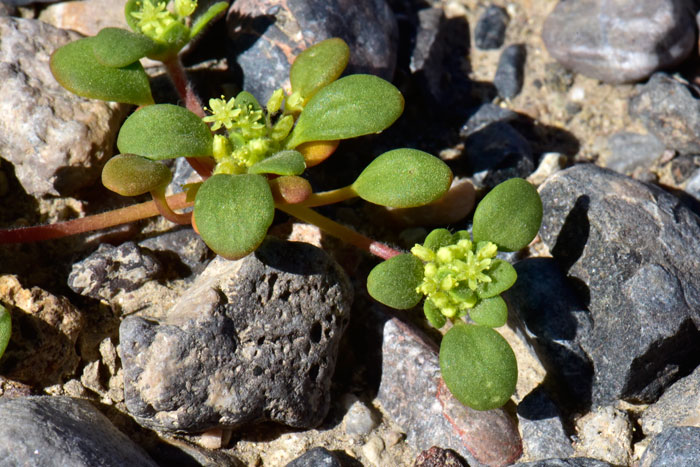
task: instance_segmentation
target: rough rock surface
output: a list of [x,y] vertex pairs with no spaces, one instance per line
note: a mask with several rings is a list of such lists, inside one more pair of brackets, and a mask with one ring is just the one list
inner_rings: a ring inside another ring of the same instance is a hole
[[506,28],[510,19],[508,14],[504,8],[496,5],[489,5],[479,18],[474,29],[474,42],[476,47],[483,50],[496,49],[501,47],[504,41]]
[[104,27],[119,27],[125,29],[129,29],[124,16],[124,6],[128,0],[79,0],[62,2],[46,7],[39,15],[40,20],[60,28],[73,30],[87,36],[94,36]]
[[696,39],[696,26],[689,2],[682,0],[576,0],[578,1],[560,1],[544,23],[542,37],[549,53],[565,66],[579,73],[611,83],[621,83],[638,81],[650,76],[654,71],[675,65],[687,57],[694,47]]
[[606,167],[626,175],[649,169],[663,154],[666,148],[664,143],[652,134],[642,134],[623,131],[611,135],[608,139],[608,147],[611,154],[601,163]]
[[434,446],[429,449],[422,451],[417,457],[413,466],[414,467],[468,467],[454,451],[448,449],[444,449]]
[[610,467],[611,464],[597,459],[581,457],[574,457],[572,458],[553,458],[537,461],[513,464],[513,467]]
[[341,467],[342,464],[332,452],[322,447],[316,447],[308,451],[301,456],[286,465],[286,467]]
[[69,194],[94,182],[99,176],[102,166],[111,155],[119,124],[130,106],[80,98],[62,88],[55,80],[49,69],[49,56],[58,46],[79,38],[78,34],[56,28],[40,21],[0,16],[0,113],[4,116],[0,122],[0,155],[14,165],[16,175],[26,192],[35,196]]
[[122,433],[103,415],[87,401],[66,397],[32,396],[18,399],[0,399],[0,445],[0,464],[5,466],[16,465],[32,465],[53,466],[64,465],[89,467],[94,466],[158,466],[144,450]]
[[667,428],[661,433],[653,438],[646,450],[640,462],[640,467],[691,467],[698,464],[697,463],[700,458],[700,428],[687,426],[680,426]]
[[676,382],[662,395],[658,401],[648,407],[641,416],[640,421],[643,431],[648,436],[655,435],[672,426],[689,425],[700,427],[700,366],[694,372]]
[[540,236],[577,287],[578,296],[586,301],[593,324],[590,332],[576,335],[576,339],[593,363],[592,401],[594,405],[606,405],[620,399],[651,403],[675,380],[693,370],[700,362],[700,259],[688,252],[700,251],[700,219],[676,198],[662,190],[592,165],[578,165],[555,174],[539,188],[545,210]]
[[339,341],[346,326],[352,297],[348,280],[340,268],[321,250],[307,244],[269,240],[254,253],[238,261],[214,260],[168,314],[164,322],[158,323],[138,317],[127,317],[119,328],[125,379],[125,398],[128,409],[138,422],[145,426],[166,431],[200,431],[215,427],[239,427],[248,423],[269,420],[297,427],[310,427],[319,424],[328,411],[330,380],[334,370]]
[[520,430],[522,435],[524,452],[528,459],[546,459],[554,456],[564,458],[571,456],[574,450],[568,437],[565,432],[558,408],[543,388],[539,387],[530,392],[518,405],[517,410]]
[[581,457],[588,457],[602,460],[615,465],[631,465],[632,424],[626,412],[612,407],[600,407],[577,420],[577,433],[578,437],[575,447],[575,455]]

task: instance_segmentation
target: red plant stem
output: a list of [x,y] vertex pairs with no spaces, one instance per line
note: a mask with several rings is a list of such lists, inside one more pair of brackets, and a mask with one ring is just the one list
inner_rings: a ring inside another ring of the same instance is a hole
[[300,220],[317,226],[323,231],[348,243],[386,260],[402,253],[380,242],[375,241],[326,217],[306,207],[293,204],[276,204],[276,208],[287,213]]
[[[34,242],[63,237],[80,233],[107,228],[155,216],[160,214],[153,200],[103,213],[54,224],[0,230],[0,244]],[[192,206],[193,202],[187,202],[185,192],[167,197],[168,203],[171,209],[180,209]]]
[[174,223],[182,225],[186,225],[191,223],[192,216],[192,212],[182,213],[175,213],[169,205],[168,205],[165,194],[165,187],[160,187],[160,188],[150,191],[156,206],[161,216]]

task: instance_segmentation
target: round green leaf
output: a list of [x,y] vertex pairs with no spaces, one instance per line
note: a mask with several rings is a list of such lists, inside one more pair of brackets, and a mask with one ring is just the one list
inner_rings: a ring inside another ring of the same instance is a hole
[[234,100],[234,104],[236,108],[257,110],[261,110],[262,108],[257,99],[250,92],[244,91],[240,91],[236,96]]
[[10,313],[4,306],[0,305],[0,356],[1,358],[9,342],[11,334],[11,317]]
[[424,266],[420,260],[411,254],[400,254],[375,266],[368,276],[367,287],[369,294],[376,300],[390,307],[398,309],[409,309],[418,304],[422,297],[415,289],[422,283]]
[[248,171],[250,173],[260,174],[265,173],[281,175],[297,175],[302,173],[306,168],[304,156],[296,150],[285,150],[274,154],[250,167]]
[[424,241],[423,246],[436,252],[439,248],[450,245],[455,243],[453,239],[453,234],[448,230],[444,228],[438,228],[430,232],[426,237]]
[[312,97],[317,91],[339,78],[349,61],[350,51],[348,46],[342,39],[332,38],[320,42],[307,49],[297,56],[290,70],[290,81],[293,92],[298,92],[306,100]]
[[144,35],[131,32],[123,29],[110,27],[102,29],[91,41],[96,60],[103,65],[110,67],[123,67],[133,63],[144,57],[158,48],[157,44],[149,38]]
[[207,156],[212,154],[213,137],[207,125],[195,114],[183,107],[169,104],[159,104],[141,108],[130,116],[122,126],[117,139],[117,146],[122,153],[136,154],[156,160],[180,157],[194,157]]
[[436,307],[430,299],[426,299],[423,308],[424,314],[429,323],[434,327],[438,329],[445,325],[446,321],[446,317],[441,313],[440,309]]
[[202,238],[211,249],[223,257],[230,259],[237,259],[245,256],[255,250],[264,239],[274,216],[274,201],[267,181],[263,176],[254,174],[231,175],[227,174],[217,174],[207,179],[200,187],[195,200],[194,209],[194,219],[198,230]]
[[373,203],[385,206],[401,208],[425,205],[441,197],[449,189],[452,178],[452,173],[447,165],[439,159],[427,153],[413,149],[403,148],[389,151],[379,156],[366,167],[352,186],[360,197]]
[[478,205],[475,211],[473,221],[473,235],[475,241],[490,241],[496,244],[501,251],[516,251],[528,245],[537,234],[541,224],[542,216],[542,202],[534,186],[525,180],[518,178],[513,178],[499,184],[486,195]]
[[517,380],[517,364],[515,356],[507,341],[497,332],[488,327],[458,322],[446,333],[441,342],[439,359],[442,376],[448,388],[457,399],[464,404],[477,410],[487,410],[500,407],[506,403],[514,392]]
[[515,282],[517,278],[517,273],[511,264],[506,261],[498,259],[494,259],[490,267],[484,272],[491,278],[491,282],[480,282],[477,289],[477,294],[483,299],[493,297],[510,288]]
[[380,132],[390,126],[403,112],[404,100],[400,92],[390,83],[378,77],[371,75],[356,74],[341,78],[320,89],[308,102],[301,113],[287,143],[287,148],[294,148],[303,142],[346,139],[368,134]]
[[105,187],[123,196],[137,196],[166,185],[172,180],[172,172],[163,164],[134,154],[120,154],[110,159],[105,165],[102,171],[102,182]]
[[508,312],[506,302],[499,296],[495,296],[490,298],[484,299],[479,301],[474,308],[470,309],[469,315],[473,321],[477,324],[493,328],[502,326],[506,323]]
[[140,105],[149,105],[153,103],[148,77],[138,61],[132,63],[126,66],[116,68],[103,65],[96,58],[93,48],[94,38],[83,38],[60,47],[52,55],[50,61],[50,68],[55,78],[64,88],[82,97]]

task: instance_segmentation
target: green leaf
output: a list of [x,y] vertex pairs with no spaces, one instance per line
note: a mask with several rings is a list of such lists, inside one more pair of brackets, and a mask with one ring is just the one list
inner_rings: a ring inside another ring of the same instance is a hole
[[451,234],[449,230],[442,228],[432,230],[427,236],[424,241],[423,246],[432,250],[436,252],[439,248],[453,244],[454,242],[452,232]]
[[245,256],[255,250],[264,239],[274,216],[274,201],[266,178],[260,175],[252,174],[233,175],[225,174],[217,174],[207,179],[198,190],[194,206],[194,219],[198,230],[203,240],[214,252],[228,259],[237,259]]
[[498,333],[489,327],[460,323],[454,325],[443,337],[440,348],[439,360],[443,378],[450,391],[462,403],[477,410],[487,410],[500,407],[506,403],[514,392],[517,380],[517,363],[514,354],[507,341]]
[[193,19],[191,28],[190,37],[193,38],[200,34],[207,25],[225,11],[229,6],[227,1],[222,1],[213,4],[204,12]]
[[125,6],[124,13],[126,21],[129,27],[136,33],[141,33],[140,29],[138,25],[139,20],[132,16],[132,12],[139,12],[141,9],[141,5],[142,1],[148,1],[154,3],[150,0],[128,0]]
[[473,219],[473,233],[475,241],[490,241],[496,244],[501,251],[516,251],[528,245],[537,234],[541,224],[542,216],[542,202],[534,186],[525,180],[518,178],[513,178],[501,183],[492,189],[482,200],[477,207]]
[[144,57],[158,48],[157,44],[149,38],[144,35],[131,32],[123,29],[110,27],[101,30],[91,41],[96,60],[103,65],[110,67],[123,67],[133,63]]
[[183,107],[169,104],[158,104],[139,109],[126,120],[120,130],[117,141],[117,146],[122,153],[136,154],[156,160],[180,157],[198,157],[212,155],[212,149],[213,137],[207,125],[196,115]]
[[400,92],[390,83],[376,76],[357,74],[341,78],[320,89],[309,101],[300,115],[287,143],[287,148],[293,148],[302,143],[310,141],[322,141],[346,139],[368,134],[381,132],[392,124],[403,112],[404,100]]
[[446,317],[441,313],[440,309],[436,307],[430,299],[426,299],[424,303],[423,309],[425,317],[433,327],[437,328],[441,328],[445,325],[446,321]]
[[154,103],[151,93],[149,80],[141,64],[137,61],[126,66],[117,68],[105,66],[98,61],[93,50],[93,44],[94,38],[83,38],[60,47],[52,55],[50,61],[50,68],[55,78],[64,88],[82,97],[140,105],[149,105]]
[[250,106],[254,110],[261,110],[262,108],[257,99],[250,93],[246,91],[242,91],[234,98],[234,107],[243,109],[247,110]]
[[105,187],[123,196],[137,196],[166,185],[172,180],[172,174],[169,168],[163,164],[137,155],[129,154],[120,154],[110,159],[105,165],[102,171],[102,182]]
[[447,165],[439,159],[427,153],[413,149],[403,148],[389,151],[379,156],[366,167],[352,186],[360,197],[373,203],[385,206],[401,208],[425,205],[441,197],[449,189],[452,178],[452,173]]
[[281,175],[297,175],[302,173],[306,168],[304,156],[296,150],[285,150],[274,154],[250,167],[248,173],[260,174],[265,173]]
[[489,282],[480,282],[477,288],[477,294],[483,299],[493,297],[510,288],[515,282],[517,278],[517,273],[511,264],[506,261],[498,259],[494,259],[488,270],[484,271],[492,280]]
[[305,101],[312,97],[317,91],[339,78],[348,63],[350,55],[349,47],[342,39],[332,38],[320,42],[305,50],[297,56],[290,70],[290,81],[293,92],[297,92],[303,97]]
[[410,309],[419,303],[423,296],[415,290],[423,281],[423,263],[417,258],[411,254],[400,254],[375,266],[368,276],[367,287],[369,294],[376,300],[390,307],[398,309]]
[[493,328],[502,326],[506,323],[508,312],[506,302],[499,296],[495,296],[490,298],[484,299],[479,301],[474,308],[470,309],[469,313],[472,320],[477,324]]
[[4,306],[0,305],[0,356],[1,358],[9,342],[11,334],[11,317],[10,313]]

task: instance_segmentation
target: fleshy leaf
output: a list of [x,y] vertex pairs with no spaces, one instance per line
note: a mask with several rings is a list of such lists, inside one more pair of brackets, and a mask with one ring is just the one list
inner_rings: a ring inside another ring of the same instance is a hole
[[157,44],[149,38],[144,35],[118,28],[109,27],[101,30],[91,41],[95,58],[99,62],[103,65],[110,67],[123,67],[133,63],[144,57],[158,48]]
[[296,147],[297,150],[304,155],[306,166],[308,168],[318,165],[330,156],[337,148],[339,144],[339,140],[334,140],[330,141],[316,141],[304,143]]
[[298,92],[305,101],[311,98],[317,91],[339,78],[348,63],[350,54],[349,48],[343,40],[338,38],[332,38],[320,42],[305,50],[297,56],[290,70],[290,81],[293,92]]
[[419,206],[427,204],[441,197],[449,189],[452,178],[452,173],[448,166],[441,160],[427,153],[413,149],[403,148],[389,151],[379,156],[364,169],[352,186],[361,198],[379,205],[402,208]]
[[313,191],[309,182],[304,178],[294,175],[282,176],[267,181],[269,185],[274,199],[276,203],[298,204],[309,198]]
[[11,334],[11,317],[10,313],[4,306],[0,305],[0,356],[1,358],[9,342]]
[[224,1],[215,3],[209,7],[206,11],[194,18],[191,28],[190,37],[193,38],[197,36],[210,22],[216,18],[228,8],[230,2]]
[[248,172],[259,174],[265,173],[281,175],[297,175],[302,173],[306,169],[304,156],[296,150],[283,150],[255,164],[249,168]]
[[475,210],[473,221],[473,233],[475,241],[490,241],[496,244],[501,251],[516,251],[528,245],[537,234],[541,224],[542,216],[542,202],[534,186],[522,178],[513,178],[501,183],[495,187],[484,197]]
[[427,236],[424,241],[423,246],[434,251],[436,251],[441,247],[450,245],[454,243],[453,236],[449,230],[442,228],[432,230]]
[[478,296],[483,299],[493,297],[510,288],[515,282],[517,278],[517,273],[511,264],[506,261],[498,259],[494,259],[492,265],[484,272],[491,278],[491,282],[480,282],[477,291]]
[[440,309],[435,306],[430,299],[426,299],[423,308],[424,314],[426,318],[433,327],[437,328],[441,328],[445,325],[446,321],[446,317],[441,313]]
[[105,66],[96,59],[93,49],[94,38],[83,38],[60,47],[52,55],[50,61],[50,68],[55,78],[64,88],[82,97],[140,105],[149,105],[153,103],[148,77],[138,61],[132,63],[126,66],[117,68]]
[[388,306],[398,309],[410,309],[419,303],[422,297],[416,290],[423,280],[423,263],[417,258],[411,254],[400,254],[375,266],[370,273],[367,280],[368,293],[376,300]]
[[246,91],[241,91],[235,98],[234,102],[236,108],[246,109],[250,106],[254,110],[261,110],[262,108],[257,99],[250,93]]
[[120,154],[110,159],[105,165],[102,171],[102,182],[105,187],[123,196],[137,196],[166,185],[172,180],[172,173],[168,167],[161,163],[134,154]]
[[139,109],[128,118],[122,126],[117,139],[117,146],[122,153],[132,153],[156,160],[180,157],[196,157],[212,155],[212,147],[213,137],[207,125],[196,115],[183,107],[169,104],[158,104]]
[[294,148],[300,144],[310,141],[322,141],[346,139],[368,134],[381,132],[392,124],[403,112],[404,100],[400,92],[391,83],[372,75],[355,74],[341,78],[320,89],[309,101],[300,115],[287,143],[287,148]]
[[474,308],[470,309],[469,314],[472,320],[477,324],[493,328],[502,326],[506,323],[508,312],[506,302],[499,296],[495,296],[490,298],[484,299],[479,301]]
[[477,410],[486,410],[498,408],[505,404],[514,392],[517,380],[517,364],[514,353],[505,339],[490,327],[470,325],[461,322],[456,324],[446,333],[441,342],[439,359],[443,380],[454,396],[462,403]]
[[225,174],[217,174],[207,179],[199,189],[194,206],[194,217],[198,231],[205,242],[214,252],[228,259],[237,259],[245,256],[255,250],[264,239],[274,216],[274,201],[267,180],[262,175],[250,174],[233,175]]

